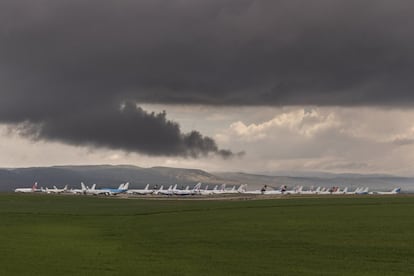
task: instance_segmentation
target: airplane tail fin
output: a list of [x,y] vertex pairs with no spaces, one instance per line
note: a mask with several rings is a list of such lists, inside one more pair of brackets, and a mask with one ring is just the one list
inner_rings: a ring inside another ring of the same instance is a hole
[[87,190],[85,185],[82,181],[81,183],[81,187],[82,191],[86,191]]
[[129,186],[129,182],[128,182],[124,185],[123,190],[128,190]]
[[395,189],[394,190],[395,193],[400,193],[401,192],[401,188],[400,187]]
[[94,190],[95,190],[96,186],[96,184],[93,184],[91,188],[89,189]]
[[193,190],[200,190],[202,183],[198,182],[200,183],[196,183],[198,184],[194,186]]
[[65,185],[63,189],[63,191],[67,191],[68,187],[68,185]]
[[247,184],[244,184],[240,185],[240,186],[237,191],[240,193],[244,193],[246,190]]
[[35,182],[32,187],[32,189],[34,192],[37,188],[38,183],[36,182]]
[[118,190],[120,190],[124,189],[124,185],[126,184],[123,183],[119,185]]
[[343,191],[343,193],[347,193],[348,191],[348,187],[345,187]]
[[148,190],[149,188],[149,184],[146,185],[144,190]]

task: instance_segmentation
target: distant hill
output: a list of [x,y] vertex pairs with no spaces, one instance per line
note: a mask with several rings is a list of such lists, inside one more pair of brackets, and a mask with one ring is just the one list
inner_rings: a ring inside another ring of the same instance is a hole
[[90,186],[94,183],[99,187],[116,187],[121,183],[130,182],[130,188],[139,188],[144,186],[148,183],[152,185],[169,185],[173,184],[186,185],[193,185],[198,182],[202,182],[208,184],[222,184],[223,180],[214,175],[201,170],[160,167],[148,168],[143,168],[135,166],[123,165],[116,166],[108,165],[98,165],[94,166],[65,166],[43,167],[4,169],[0,169],[0,191],[10,191],[17,187],[30,187],[34,182],[38,182],[39,186],[48,187],[55,185],[59,187],[66,185],[70,187],[79,187],[81,181]]
[[252,187],[267,185],[276,189],[282,185],[286,185],[289,187],[302,186],[306,189],[311,187],[315,188],[319,186],[324,187],[330,187],[337,186],[342,188],[347,187],[351,189],[354,189],[361,186],[368,187],[372,190],[390,190],[397,187],[401,187],[404,192],[414,192],[414,178],[410,177],[401,177],[389,175],[377,175],[349,174],[323,174],[319,176],[303,176],[299,177],[289,176],[278,176],[260,175],[241,173],[226,173],[215,173],[216,176],[223,179],[230,179],[235,182],[241,183],[245,183]]
[[17,187],[30,187],[34,182],[38,182],[39,186],[48,187],[55,185],[59,187],[66,185],[78,189],[81,181],[90,186],[95,183],[100,187],[116,187],[121,183],[130,182],[130,188],[137,188],[144,187],[147,183],[152,186],[159,185],[168,186],[174,184],[181,186],[193,185],[199,182],[212,186],[224,183],[232,185],[248,184],[248,190],[259,189],[265,184],[276,189],[283,185],[290,187],[301,185],[307,188],[320,186],[329,187],[335,186],[346,187],[353,189],[359,186],[366,186],[378,190],[389,190],[396,187],[402,187],[403,191],[414,192],[414,178],[401,177],[385,175],[333,174],[325,174],[317,176],[278,176],[230,172],[210,173],[202,170],[164,167],[145,168],[128,165],[93,165],[91,166],[64,166],[0,169],[0,191],[11,191]]

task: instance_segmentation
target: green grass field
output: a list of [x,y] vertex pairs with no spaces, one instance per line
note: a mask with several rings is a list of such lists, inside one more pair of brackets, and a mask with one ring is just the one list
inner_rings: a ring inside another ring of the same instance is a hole
[[229,201],[149,200],[87,197],[83,196],[20,195],[0,194],[0,275],[414,275],[414,197],[366,197],[288,198],[268,200]]

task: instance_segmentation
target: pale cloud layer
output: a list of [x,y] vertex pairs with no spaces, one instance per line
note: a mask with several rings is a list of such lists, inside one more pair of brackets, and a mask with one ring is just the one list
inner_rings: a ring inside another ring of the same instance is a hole
[[406,175],[414,175],[414,124],[414,111],[406,109],[315,107],[287,107],[281,108],[255,107],[224,108],[200,106],[173,106],[149,105],[145,109],[158,112],[166,109],[171,118],[179,123],[184,131],[196,127],[212,137],[224,147],[246,151],[246,156],[225,160],[216,156],[200,159],[177,157],[153,157],[122,151],[69,146],[55,142],[34,142],[20,137],[7,131],[7,127],[3,127],[0,139],[0,167],[38,166],[72,164],[132,164],[145,167],[156,166],[165,166],[198,168],[210,171],[245,171],[249,172],[312,171],[369,173],[388,173]]

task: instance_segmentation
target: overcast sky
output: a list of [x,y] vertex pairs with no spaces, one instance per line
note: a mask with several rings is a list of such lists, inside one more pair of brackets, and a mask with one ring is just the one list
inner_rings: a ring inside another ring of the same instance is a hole
[[0,2],[0,167],[36,166],[66,164],[132,164],[140,166],[173,166],[217,170],[260,172],[289,171],[312,171],[413,174],[414,126],[414,80],[412,76],[414,61],[412,27],[414,23],[414,3],[405,0],[383,1],[296,0],[282,1],[224,0],[181,0],[57,1],[5,0]]

